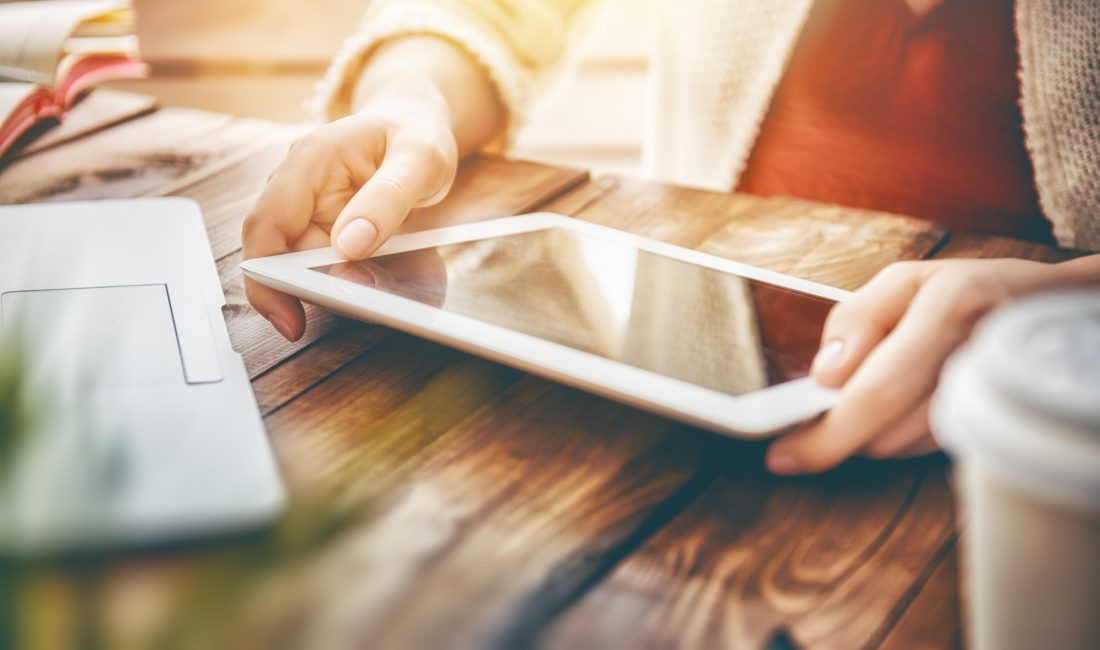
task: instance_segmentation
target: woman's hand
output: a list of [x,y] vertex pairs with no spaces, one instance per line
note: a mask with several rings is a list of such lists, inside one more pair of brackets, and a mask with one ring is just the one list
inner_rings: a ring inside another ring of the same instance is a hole
[[[443,99],[403,92],[380,96],[353,115],[321,127],[295,142],[244,222],[243,239],[245,259],[331,245],[348,259],[363,259],[398,229],[412,208],[439,202],[449,189],[457,171],[458,152]],[[305,327],[303,306],[297,299],[246,279],[246,294],[251,304],[286,338],[293,340],[301,336]]]
[[952,351],[967,339],[978,320],[995,307],[1018,296],[1079,279],[1084,259],[1056,266],[1023,260],[956,260],[898,263],[886,268],[849,299],[837,305],[828,317],[820,350],[812,366],[812,375],[820,385],[841,389],[839,403],[817,423],[778,439],[768,450],[767,467],[777,475],[821,472],[858,453],[877,458],[923,454],[937,449],[928,426],[929,400],[937,384],[941,367]]
[[[434,204],[446,195],[454,179],[460,158],[481,148],[500,134],[507,116],[486,71],[462,49],[447,40],[430,36],[412,35],[392,39],[377,46],[356,80],[348,110],[355,109],[355,114],[326,125],[296,142],[245,220],[242,235],[245,259],[331,245],[349,259],[363,259],[397,230],[412,208]],[[305,329],[304,309],[297,299],[245,279],[248,300],[286,339],[297,340]]]

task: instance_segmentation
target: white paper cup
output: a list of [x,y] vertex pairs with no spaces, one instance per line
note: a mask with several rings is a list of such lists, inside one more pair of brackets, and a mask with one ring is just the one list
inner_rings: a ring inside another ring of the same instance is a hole
[[962,539],[969,595],[968,617],[971,646],[978,649],[1100,649],[1100,290],[1053,294],[1029,299],[999,310],[979,326],[974,337],[947,362],[932,404],[931,425],[939,443],[956,459],[956,486],[964,535]]

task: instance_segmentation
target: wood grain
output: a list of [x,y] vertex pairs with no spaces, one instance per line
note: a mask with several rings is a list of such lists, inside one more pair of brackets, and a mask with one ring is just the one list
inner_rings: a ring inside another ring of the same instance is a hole
[[253,380],[253,389],[262,414],[266,416],[276,409],[281,407],[311,387],[327,379],[334,373],[369,348],[382,342],[392,332],[387,328],[374,326],[356,321],[337,319],[335,325],[327,336],[321,337],[307,354],[291,355],[280,363],[261,373]]
[[1085,251],[1062,249],[1017,239],[974,233],[952,234],[941,250],[937,251],[934,256],[938,259],[955,258],[1016,258],[1055,263],[1089,254]]
[[587,172],[544,165],[522,160],[512,160],[491,156],[475,156],[463,162],[455,182],[446,199],[438,205],[413,211],[401,231],[410,232],[463,223],[519,214],[534,211],[551,199],[583,183],[588,177]]
[[[738,201],[730,195],[667,186],[635,180],[623,180],[607,179],[582,195],[580,200],[567,196],[562,198],[561,203],[548,205],[548,209],[570,213],[578,218],[680,246],[695,247],[728,224],[739,211]],[[575,204],[579,209],[568,211],[569,203]],[[590,196],[589,192],[596,192],[595,197]]]
[[919,259],[931,253],[948,236],[945,229],[930,222],[890,214],[823,205],[786,197],[763,198],[742,194],[729,195],[629,180],[604,179],[573,195],[566,195],[558,205],[550,204],[546,209],[572,212],[576,217],[648,237],[842,288],[856,289],[887,264],[902,260]]
[[[796,636],[812,647],[876,647],[892,627],[933,571],[955,543],[955,527],[954,496],[946,477],[948,466],[942,454],[911,461],[881,462],[878,471],[893,472],[898,476],[914,476],[914,486],[909,502],[899,508],[879,549],[854,571],[844,587],[836,590],[816,608],[792,627]],[[950,618],[942,622],[950,625]]]
[[882,650],[936,649],[955,649],[964,647],[961,621],[965,620],[960,609],[963,601],[960,595],[958,547],[953,545],[945,556],[938,564],[915,598],[883,641]]
[[[660,505],[689,483],[699,464],[702,445],[675,443],[679,425],[506,369],[416,341],[399,346],[386,341],[269,418],[269,429],[293,485],[339,475],[350,481],[379,480],[391,483],[393,508],[367,532],[345,547],[340,566],[308,600],[316,627],[311,624],[306,645],[323,646],[339,641],[326,635],[335,628],[373,647],[482,647],[523,637],[527,621],[537,622],[554,612],[625,546]],[[455,403],[480,404],[475,411],[454,416]]]
[[[274,412],[267,420],[267,428],[292,491],[305,490],[349,468],[378,477],[385,476],[409,460],[428,443],[447,432],[449,423],[467,415],[466,409],[456,416],[458,406],[476,397],[482,402],[490,400],[520,376],[517,372],[465,357],[460,353],[394,332],[382,343],[367,347],[343,368],[338,368],[322,383],[307,390]],[[358,480],[359,476],[348,475],[345,480]],[[461,397],[467,388],[471,398]]]
[[262,122],[243,120],[197,111],[177,110],[159,111],[86,136],[60,147],[51,148],[26,158],[17,159],[0,174],[0,203],[11,203],[133,197],[144,194],[240,150],[266,134],[269,126]]
[[[259,589],[229,598],[221,624],[241,624],[243,645],[413,647],[586,647],[663,646],[758,647],[780,628],[809,647],[909,646],[924,639],[933,645],[957,636],[957,624],[944,617],[944,594],[952,594],[954,512],[941,457],[881,464],[855,460],[826,476],[778,480],[762,470],[763,446],[714,436],[378,326],[341,320],[311,308],[307,339],[285,343],[244,300],[238,267],[240,220],[296,132],[288,128],[174,109],[149,115],[20,160],[0,176],[0,198],[7,201],[149,194],[188,195],[202,204],[227,298],[226,316],[234,346],[243,354],[294,504],[315,508],[349,502],[369,515],[290,567],[270,566]],[[1054,260],[1058,254],[1000,241],[952,238],[928,223],[783,199],[764,199],[660,186],[493,158],[467,161],[448,201],[412,216],[409,229],[544,209],[853,289],[888,262],[938,255],[1021,254]],[[124,588],[109,600],[116,619],[172,610],[181,585],[192,575],[215,574],[238,560],[218,545],[204,549],[182,548],[123,564]],[[944,621],[943,634],[920,631],[935,620]]]
[[601,647],[609,645],[660,647],[765,647],[777,631],[784,630],[800,648],[854,648],[874,645],[896,609],[908,603],[914,582],[952,537],[951,500],[932,460],[897,463],[852,462],[825,476],[794,480],[771,478],[761,469],[763,448],[735,444],[727,448],[720,478],[667,527],[574,606],[544,636],[547,647]]
[[780,197],[764,199],[737,194],[737,215],[729,225],[709,238],[699,249],[706,252],[739,260],[843,289],[854,290],[861,286],[883,267],[895,261],[922,259],[946,238],[947,230],[930,222],[884,213],[818,204],[791,198]]
[[602,177],[588,180],[575,186],[569,191],[539,206],[539,210],[568,215],[577,215],[596,201],[602,198],[619,186],[620,180],[610,177]]

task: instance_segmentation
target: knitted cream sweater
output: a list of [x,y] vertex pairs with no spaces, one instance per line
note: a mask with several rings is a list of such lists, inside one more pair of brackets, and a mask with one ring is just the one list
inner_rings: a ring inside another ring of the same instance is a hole
[[[727,191],[735,185],[812,4],[812,0],[662,0],[655,46],[644,151],[644,169],[649,176],[669,182]],[[1016,0],[1016,27],[1021,63],[1020,77],[1026,142],[1033,162],[1041,204],[1061,245],[1100,250],[1100,0]],[[529,96],[570,47],[582,14],[599,0],[373,0],[360,30],[348,39],[319,88],[316,108],[330,119],[346,113],[355,76],[377,43],[404,34],[433,34],[458,43],[487,69],[511,115],[509,134],[521,123]]]

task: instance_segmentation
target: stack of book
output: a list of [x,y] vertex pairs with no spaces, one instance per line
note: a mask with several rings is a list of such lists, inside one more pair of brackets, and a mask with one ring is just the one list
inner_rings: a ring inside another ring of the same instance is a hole
[[93,87],[106,81],[145,77],[149,67],[142,61],[138,51],[133,8],[128,0],[38,0],[0,4],[0,159],[9,156],[47,127],[62,120],[66,112]]

